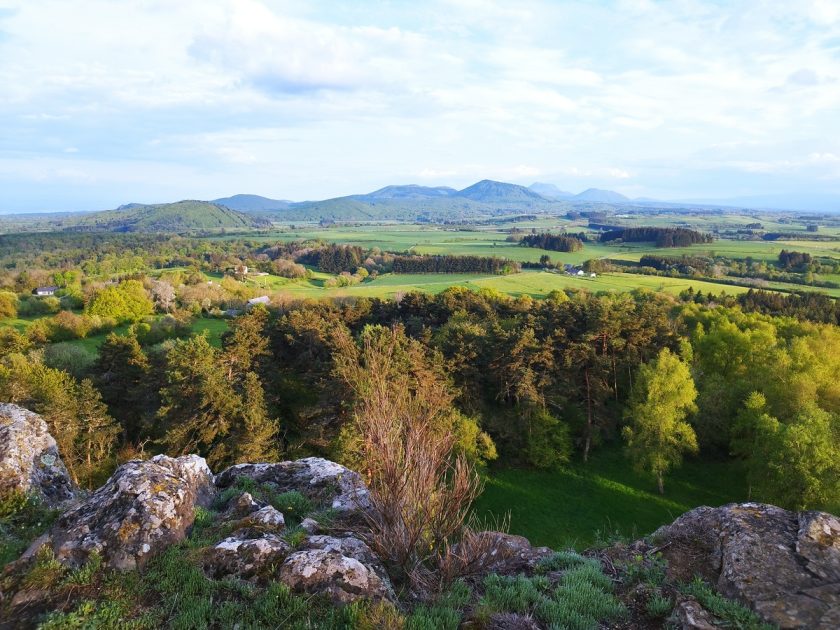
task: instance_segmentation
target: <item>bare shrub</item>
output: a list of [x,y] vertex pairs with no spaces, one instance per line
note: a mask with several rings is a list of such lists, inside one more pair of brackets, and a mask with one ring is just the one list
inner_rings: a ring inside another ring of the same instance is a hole
[[[362,334],[360,348],[344,330],[337,333],[336,372],[354,394],[353,436],[346,437],[348,454],[364,469],[369,485],[372,508],[366,512],[367,541],[397,575],[415,588],[427,590],[440,581],[440,561],[450,556],[454,544],[463,537],[471,503],[480,492],[481,482],[472,465],[464,455],[453,453],[456,437],[452,431],[453,393],[448,380],[429,360],[420,344],[407,338],[400,328],[367,327]],[[450,569],[456,565],[453,558]]]

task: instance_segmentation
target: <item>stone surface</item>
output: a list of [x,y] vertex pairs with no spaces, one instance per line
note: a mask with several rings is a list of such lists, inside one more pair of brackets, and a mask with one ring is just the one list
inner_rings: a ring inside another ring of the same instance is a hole
[[540,630],[540,626],[531,616],[514,613],[497,613],[490,616],[485,626],[485,630]]
[[66,504],[75,498],[77,489],[59,455],[55,439],[49,434],[47,424],[40,416],[14,404],[0,404],[0,492],[17,491],[35,494],[50,507],[57,507]]
[[63,514],[50,530],[49,540],[57,557],[63,562],[73,566],[81,566],[92,552],[98,552],[107,566],[125,570],[140,567],[150,558],[172,544],[182,540],[193,523],[195,506],[208,506],[213,494],[212,475],[203,458],[193,455],[174,458],[159,455],[147,461],[131,461],[121,465],[104,485],[86,499]]
[[310,535],[315,534],[321,529],[321,525],[315,520],[307,517],[302,520],[299,526]]
[[695,600],[691,598],[686,598],[678,602],[673,611],[669,620],[673,626],[682,630],[716,630],[712,616]]
[[236,535],[226,538],[206,551],[204,557],[204,564],[205,570],[211,577],[218,578],[230,575],[234,575],[243,579],[253,580],[265,577],[273,566],[278,566],[287,557],[291,550],[290,545],[278,536],[271,533],[264,533],[254,538],[247,538]]
[[353,537],[311,536],[304,543],[301,550],[291,554],[280,568],[279,578],[296,592],[325,595],[337,603],[347,603],[362,599],[396,601],[393,589],[380,561],[365,543]]
[[245,492],[234,500],[228,503],[224,516],[231,519],[243,518],[260,509],[263,505],[254,499],[250,493]]
[[285,525],[284,515],[271,505],[260,508],[243,519],[242,524],[243,526],[267,529],[282,530]]
[[689,579],[695,573],[703,575],[725,596],[742,601],[766,620],[783,628],[837,629],[840,624],[840,519],[829,514],[816,512],[795,513],[769,505],[748,503],[728,505],[719,508],[697,507],[655,532],[654,539],[669,563],[669,573],[672,578]]
[[[481,553],[470,552],[463,555],[478,558],[473,563],[481,573],[487,573],[512,574],[532,571],[540,559],[553,555],[554,551],[547,547],[533,547],[527,538],[495,531],[477,532],[471,544],[480,549]],[[459,552],[458,546],[455,547],[456,556]]]
[[349,512],[369,507],[368,491],[359,474],[343,466],[325,459],[313,457],[303,459],[269,464],[237,464],[223,471],[216,476],[215,483],[220,488],[225,488],[233,484],[238,477],[248,477],[260,483],[271,483],[281,492],[297,490],[319,505],[332,508],[340,512]]

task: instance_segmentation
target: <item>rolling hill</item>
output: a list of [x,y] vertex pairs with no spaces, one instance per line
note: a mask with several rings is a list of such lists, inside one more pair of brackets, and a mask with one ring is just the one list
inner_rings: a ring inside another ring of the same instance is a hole
[[574,193],[562,190],[553,184],[540,182],[536,182],[527,187],[531,190],[544,197],[551,199],[569,199],[574,197]]
[[224,206],[233,210],[244,212],[266,212],[283,210],[288,208],[293,202],[268,198],[262,196],[250,194],[239,194],[229,197],[212,200],[212,203]]
[[630,201],[627,197],[614,191],[590,188],[572,197],[572,201],[582,201],[608,203],[624,203]]
[[490,180],[482,180],[458,192],[456,196],[482,202],[509,203],[531,203],[548,201],[545,197],[523,186]]
[[67,229],[73,231],[151,232],[173,232],[177,233],[208,230],[231,229],[251,229],[267,226],[266,221],[211,202],[190,200],[172,203],[148,205],[130,204],[122,209],[94,213],[81,217],[77,223]]
[[371,201],[390,199],[431,199],[451,196],[457,194],[458,191],[449,187],[429,187],[412,184],[410,185],[390,185],[368,194],[354,196],[360,200]]

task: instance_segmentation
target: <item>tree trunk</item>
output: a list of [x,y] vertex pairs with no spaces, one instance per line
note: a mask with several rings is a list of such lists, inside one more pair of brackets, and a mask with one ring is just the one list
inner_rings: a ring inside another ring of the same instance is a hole
[[663,474],[658,472],[657,476],[658,486],[658,490],[661,495],[664,494],[664,483]]
[[587,462],[591,444],[592,432],[592,409],[591,394],[589,374],[589,370],[587,367],[584,371],[587,394],[587,428],[584,448],[583,457],[584,462]]

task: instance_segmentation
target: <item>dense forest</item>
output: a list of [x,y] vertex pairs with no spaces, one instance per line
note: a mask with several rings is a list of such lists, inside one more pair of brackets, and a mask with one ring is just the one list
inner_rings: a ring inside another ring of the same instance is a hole
[[[746,312],[739,308],[648,293],[605,295],[556,292],[542,301],[453,288],[435,296],[412,292],[398,302],[364,298],[351,303],[300,302],[269,311],[259,307],[233,320],[220,349],[201,336],[156,335],[141,320],[155,306],[139,281],[119,289],[135,296],[136,311],[124,317],[138,321],[125,335],[108,335],[94,363],[71,370],[49,366],[38,343],[6,333],[0,376],[0,396],[33,408],[47,419],[76,477],[90,486],[110,472],[115,462],[142,452],[201,453],[216,467],[240,461],[319,454],[364,467],[353,459],[353,434],[348,432],[348,391],[335,369],[357,344],[387,334],[404,373],[412,374],[417,387],[430,386],[450,392],[456,411],[449,420],[460,450],[477,463],[500,460],[544,469],[563,465],[572,458],[586,458],[604,442],[625,442],[631,463],[657,476],[667,489],[667,472],[686,456],[741,459],[747,468],[752,497],[794,507],[821,507],[838,502],[840,407],[840,328]],[[665,426],[646,426],[653,395],[670,388],[688,394]]]
[[519,263],[501,258],[476,256],[440,255],[432,256],[394,256],[392,263],[392,269],[394,273],[481,273],[504,274],[513,273],[519,271]]
[[657,247],[684,247],[700,243],[709,243],[713,241],[713,237],[691,229],[681,228],[636,227],[638,228],[625,228],[607,231],[601,234],[600,238],[601,242],[611,242],[619,239],[626,242],[654,242]]
[[585,239],[585,235],[581,234],[574,235],[560,234],[541,233],[523,236],[519,243],[524,246],[532,247],[561,252],[575,252],[581,250]]

